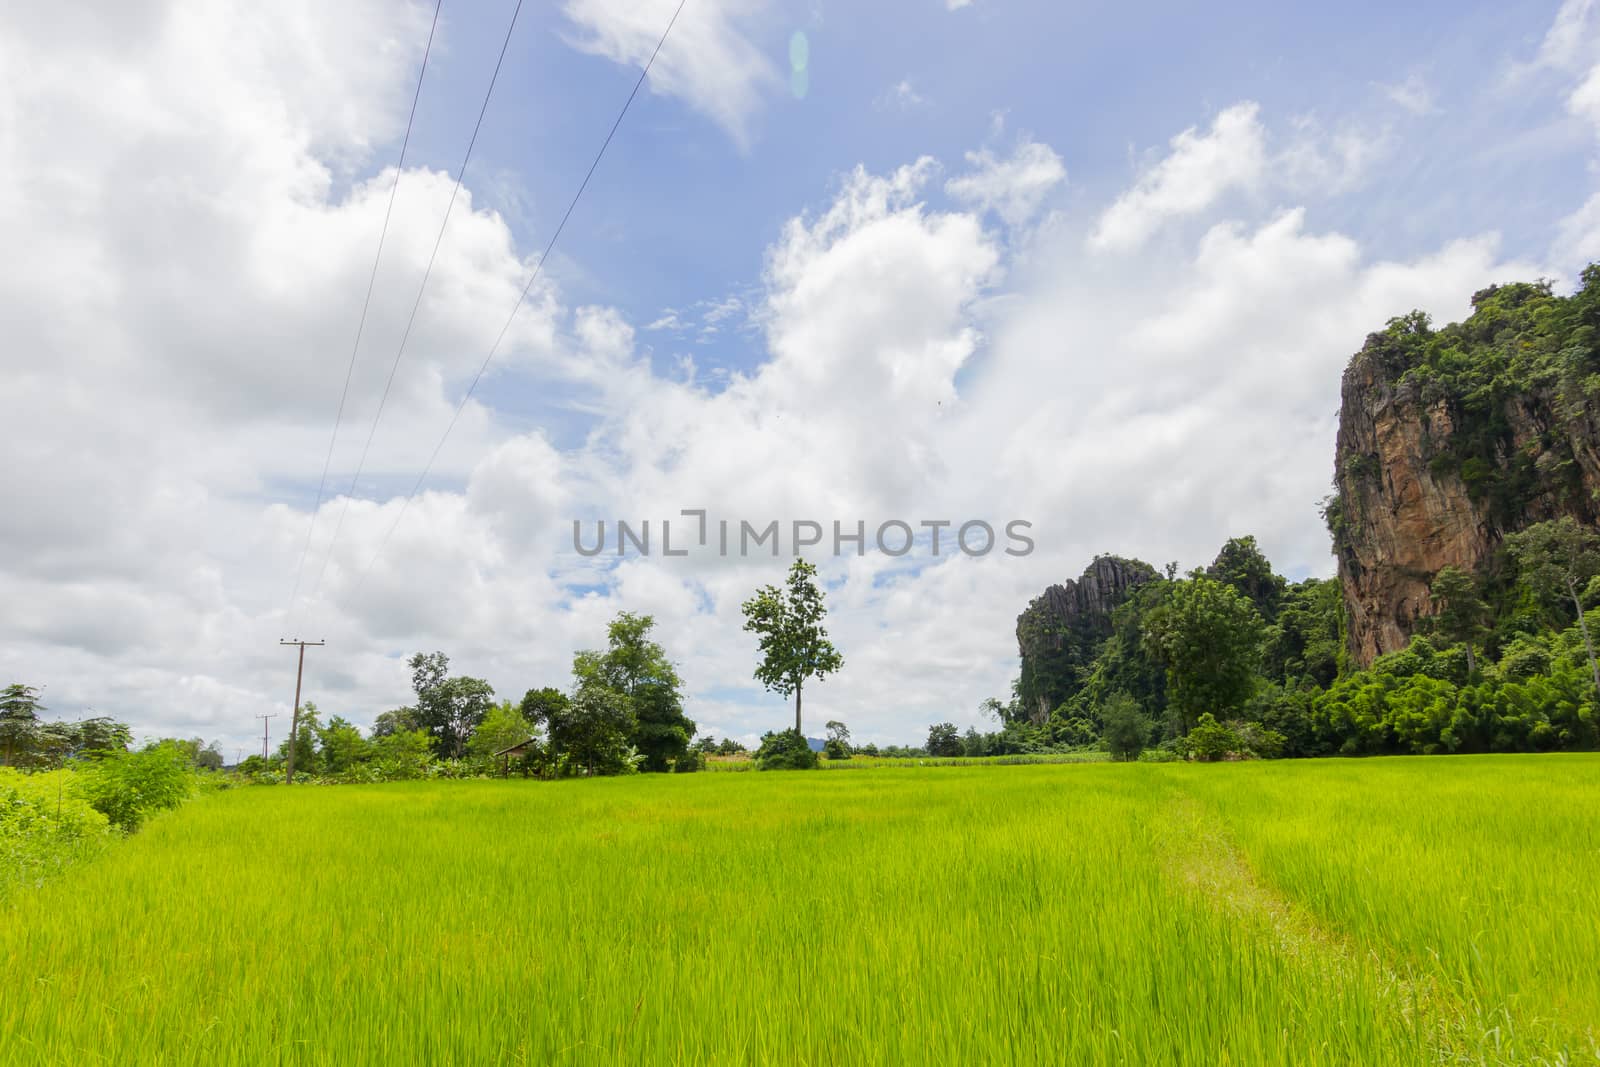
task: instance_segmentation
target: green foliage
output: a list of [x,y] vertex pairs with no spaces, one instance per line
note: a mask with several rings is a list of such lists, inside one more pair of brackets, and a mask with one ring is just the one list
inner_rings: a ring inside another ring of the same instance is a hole
[[39,701],[38,689],[18,683],[10,685],[0,692],[0,747],[6,765],[14,765],[31,753],[37,741],[40,727],[38,713],[45,709]]
[[705,753],[691,749],[678,756],[673,760],[672,769],[673,773],[691,773],[703,771],[706,765]]
[[786,770],[815,769],[819,764],[818,755],[811,748],[801,731],[792,729],[779,732],[768,732],[762,736],[760,745],[755,755],[756,766],[761,770]]
[[[1113,593],[1104,605],[1111,613],[1088,611],[1068,617],[1059,614],[1049,592],[1031,602],[1017,620],[1016,632],[1022,665],[1011,703],[995,707],[1007,723],[1027,722],[1041,727],[1062,704],[1071,702],[1086,685],[1092,684],[1097,657],[1116,628],[1117,613],[1128,600],[1138,600],[1158,576],[1154,568],[1141,560],[1105,554],[1097,555],[1078,583],[1100,583],[1096,568],[1120,575],[1127,584]],[[1128,688],[1128,679],[1116,679],[1113,684]]]
[[1232,588],[1251,601],[1261,616],[1269,622],[1276,618],[1286,587],[1285,580],[1273,572],[1271,565],[1261,552],[1254,536],[1234,537],[1226,542],[1214,561],[1206,571],[1207,576]]
[[317,734],[321,770],[325,774],[336,776],[347,772],[356,765],[370,758],[373,751],[373,744],[363,737],[359,729],[340,716],[334,716]]
[[1218,722],[1209,711],[1199,716],[1198,720],[1188,733],[1185,740],[1185,749],[1192,758],[1201,761],[1216,761],[1242,748],[1240,740],[1232,729]]
[[836,720],[829,720],[825,725],[827,737],[824,744],[824,753],[829,760],[846,760],[851,757],[850,738],[850,733],[847,727],[843,722]]
[[467,750],[470,756],[481,759],[487,759],[502,750],[522,743],[535,736],[535,727],[525,716],[520,707],[507,700],[492,706],[469,740]]
[[1114,759],[1123,760],[1137,759],[1148,743],[1153,726],[1151,719],[1140,709],[1136,701],[1125,693],[1116,693],[1102,707],[1102,739]]
[[757,634],[761,659],[753,676],[772,692],[795,695],[795,732],[802,732],[802,691],[804,682],[811,677],[821,679],[842,669],[843,658],[829,639],[823,623],[826,616],[825,597],[816,580],[816,567],[803,559],[796,559],[789,571],[785,587],[765,586],[741,606],[745,619],[744,630]]
[[413,673],[413,688],[416,695],[415,716],[416,723],[433,737],[440,752],[458,758],[463,755],[471,733],[484,718],[493,703],[494,689],[484,680],[466,676],[451,677],[448,673],[449,659],[442,651],[429,654],[417,653],[407,662]]
[[434,737],[427,730],[398,728],[386,734],[372,739],[372,755],[369,774],[364,776],[365,780],[396,781],[423,778],[434,759]]
[[1450,641],[1463,646],[1466,655],[1469,674],[1476,671],[1473,644],[1489,632],[1489,608],[1479,594],[1478,585],[1474,578],[1454,566],[1446,566],[1434,577],[1430,590],[1432,602],[1435,609],[1434,624],[1436,631]]
[[1325,688],[1337,677],[1342,644],[1341,626],[1344,610],[1342,589],[1336,579],[1308,579],[1285,589],[1275,620],[1266,630],[1263,673],[1269,681],[1293,687],[1305,684]]
[[151,814],[178,806],[195,791],[196,783],[189,754],[173,741],[162,741],[132,753],[116,754],[84,767],[80,794],[115,827],[126,832],[137,830]]
[[686,752],[697,725],[683,713],[680,678],[660,645],[648,637],[655,624],[652,616],[621,612],[608,626],[608,648],[603,652],[579,653],[573,664],[579,686],[608,688],[626,708],[633,722],[626,742],[641,754],[640,770],[666,772],[674,760]]
[[1181,732],[1188,732],[1208,710],[1236,711],[1244,706],[1255,686],[1264,632],[1261,616],[1251,601],[1231,587],[1199,574],[1174,584],[1163,603],[1146,618],[1146,648],[1166,666],[1170,707],[1176,712]]
[[946,722],[933,725],[929,727],[927,741],[925,745],[926,752],[931,756],[953,756],[962,755],[964,751],[959,730],[954,724]]
[[638,754],[629,743],[638,726],[627,696],[606,685],[594,661],[596,653],[580,653],[575,661],[574,672],[577,682],[573,695],[559,710],[552,709],[546,721],[549,745],[560,773],[567,775],[611,775],[632,773],[637,770]]

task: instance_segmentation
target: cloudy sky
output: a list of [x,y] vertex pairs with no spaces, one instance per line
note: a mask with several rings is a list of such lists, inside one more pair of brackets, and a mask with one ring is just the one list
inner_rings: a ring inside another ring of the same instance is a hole
[[[1565,287],[1600,249],[1600,3],[1126,5],[924,0],[881,3],[690,0],[552,255],[512,319],[522,289],[673,10],[676,0],[566,0],[521,11],[465,174],[460,170],[515,0],[443,0],[403,169],[396,168],[434,11],[432,1],[63,0],[0,12],[0,313],[6,461],[0,468],[0,674],[41,687],[55,715],[114,714],[149,734],[198,735],[250,751],[264,714],[288,712],[295,678],[286,635],[328,640],[307,655],[306,696],[360,723],[409,699],[408,654],[438,648],[515,700],[530,686],[567,685],[573,649],[599,645],[616,610],[653,613],[703,730],[748,738],[786,722],[786,701],[759,689],[738,604],[787,566],[785,557],[659,556],[660,521],[698,507],[715,520],[838,522],[1030,521],[1032,555],[940,553],[820,555],[845,672],[808,692],[808,723],[842,717],[861,740],[915,742],[932,721],[977,722],[980,699],[1005,693],[1016,670],[1013,619],[1031,596],[1107,551],[1202,565],[1228,536],[1254,532],[1279,570],[1296,577],[1333,571],[1316,504],[1329,488],[1340,369],[1368,332],[1413,307],[1459,319],[1475,287],[1547,275]],[[652,521],[657,554],[584,557],[571,547],[573,519]],[[407,499],[490,351],[494,352],[416,497]],[[392,189],[395,199],[359,347],[354,342]]]

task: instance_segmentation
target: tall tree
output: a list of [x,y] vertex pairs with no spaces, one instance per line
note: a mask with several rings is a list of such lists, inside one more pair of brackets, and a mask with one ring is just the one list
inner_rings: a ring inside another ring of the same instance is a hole
[[370,758],[373,744],[362,736],[359,729],[340,716],[334,716],[317,733],[322,766],[326,773],[335,775],[343,773],[356,764]]
[[36,688],[18,683],[8,686],[0,694],[0,745],[4,746],[6,765],[13,765],[31,751],[39,732],[39,713],[45,709],[39,702],[39,694]]
[[795,731],[802,734],[802,691],[805,680],[813,676],[820,679],[841,669],[844,661],[829,639],[823,621],[827,615],[823,592],[816,583],[816,567],[803,559],[796,559],[788,573],[786,586],[765,586],[741,606],[745,617],[744,630],[758,634],[761,659],[753,676],[770,690],[795,697]]
[[958,728],[952,723],[945,722],[930,726],[925,747],[930,756],[958,756],[963,754],[964,749]]
[[575,665],[574,670],[577,681],[572,698],[559,706],[550,706],[547,727],[551,752],[561,760],[568,773],[580,768],[589,775],[622,773],[631,769],[628,764],[630,749],[628,740],[637,725],[628,701],[623,694],[600,682],[595,671]]
[[850,732],[845,723],[837,720],[829,720],[825,725],[827,733],[824,750],[830,760],[841,760],[850,758],[851,754],[850,741]]
[[1151,652],[1166,667],[1169,707],[1177,712],[1180,732],[1186,735],[1204,712],[1223,713],[1240,708],[1254,689],[1264,630],[1262,618],[1252,602],[1232,587],[1197,572],[1192,578],[1174,583],[1161,606],[1147,616],[1145,641]]
[[449,659],[443,652],[429,654],[417,653],[408,663],[413,672],[413,687],[416,694],[416,713],[418,724],[434,738],[440,751],[454,758],[460,758],[473,729],[481,722],[492,704],[493,688],[484,680],[467,676],[450,677],[448,673]]
[[642,770],[667,771],[671,761],[685,755],[697,725],[683,713],[680,679],[660,644],[650,639],[654,617],[621,611],[608,626],[608,648],[603,652],[580,653],[573,666],[581,684],[586,681],[607,687],[624,698],[634,722],[628,740],[644,758]]
[[1254,535],[1228,539],[1206,572],[1207,576],[1230,586],[1251,600],[1265,620],[1274,620],[1285,593],[1285,580],[1274,572],[1269,562],[1262,553]]
[[1581,525],[1569,515],[1543,522],[1506,538],[1506,546],[1517,563],[1522,577],[1536,593],[1549,599],[1569,598],[1575,610],[1597,693],[1600,694],[1600,667],[1584,613],[1582,593],[1589,581],[1600,574],[1600,534]]
[[1453,566],[1445,566],[1435,576],[1430,588],[1431,599],[1436,611],[1435,622],[1439,632],[1451,642],[1464,645],[1469,673],[1475,673],[1477,669],[1473,645],[1476,640],[1488,632],[1489,608],[1479,594],[1476,580],[1472,576]]

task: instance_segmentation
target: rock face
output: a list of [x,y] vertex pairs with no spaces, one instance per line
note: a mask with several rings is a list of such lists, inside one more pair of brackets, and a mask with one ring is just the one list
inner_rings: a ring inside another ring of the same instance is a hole
[[[1334,495],[1328,513],[1347,612],[1347,649],[1354,665],[1366,667],[1376,656],[1406,647],[1419,618],[1433,613],[1428,590],[1434,575],[1448,564],[1479,575],[1496,569],[1503,537],[1531,524],[1567,513],[1592,524],[1600,510],[1600,420],[1552,382],[1508,388],[1496,381],[1465,391],[1459,379],[1433,377],[1418,371],[1417,357],[1392,330],[1371,336],[1343,374]],[[1475,295],[1475,307],[1494,290]]]
[[1135,587],[1158,576],[1154,568],[1143,562],[1109,555],[1096,557],[1079,579],[1051,586],[1031,602],[1018,619],[1016,632],[1022,661],[1019,695],[1034,719],[1042,722],[1054,708],[1076,692],[1101,643],[1111,634],[1111,613]]

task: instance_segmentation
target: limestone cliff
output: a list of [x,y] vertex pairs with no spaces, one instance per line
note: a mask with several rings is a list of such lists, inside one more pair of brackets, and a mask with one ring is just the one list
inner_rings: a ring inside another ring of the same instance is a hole
[[1052,710],[1077,691],[1102,642],[1111,634],[1112,612],[1135,587],[1158,576],[1154,568],[1141,561],[1107,555],[1097,557],[1079,579],[1051,586],[1031,602],[1018,619],[1016,632],[1022,661],[1018,695],[1034,720],[1042,722]]
[[1473,316],[1436,332],[1420,314],[1393,321],[1385,332],[1372,334],[1343,374],[1334,494],[1327,509],[1347,610],[1347,650],[1358,667],[1406,645],[1419,618],[1431,613],[1428,589],[1434,574],[1449,564],[1477,574],[1495,571],[1504,535],[1562,513],[1593,523],[1600,512],[1600,352],[1594,340],[1600,302],[1597,279],[1586,274],[1586,288],[1570,298],[1554,297],[1546,284],[1490,288],[1473,296]]

